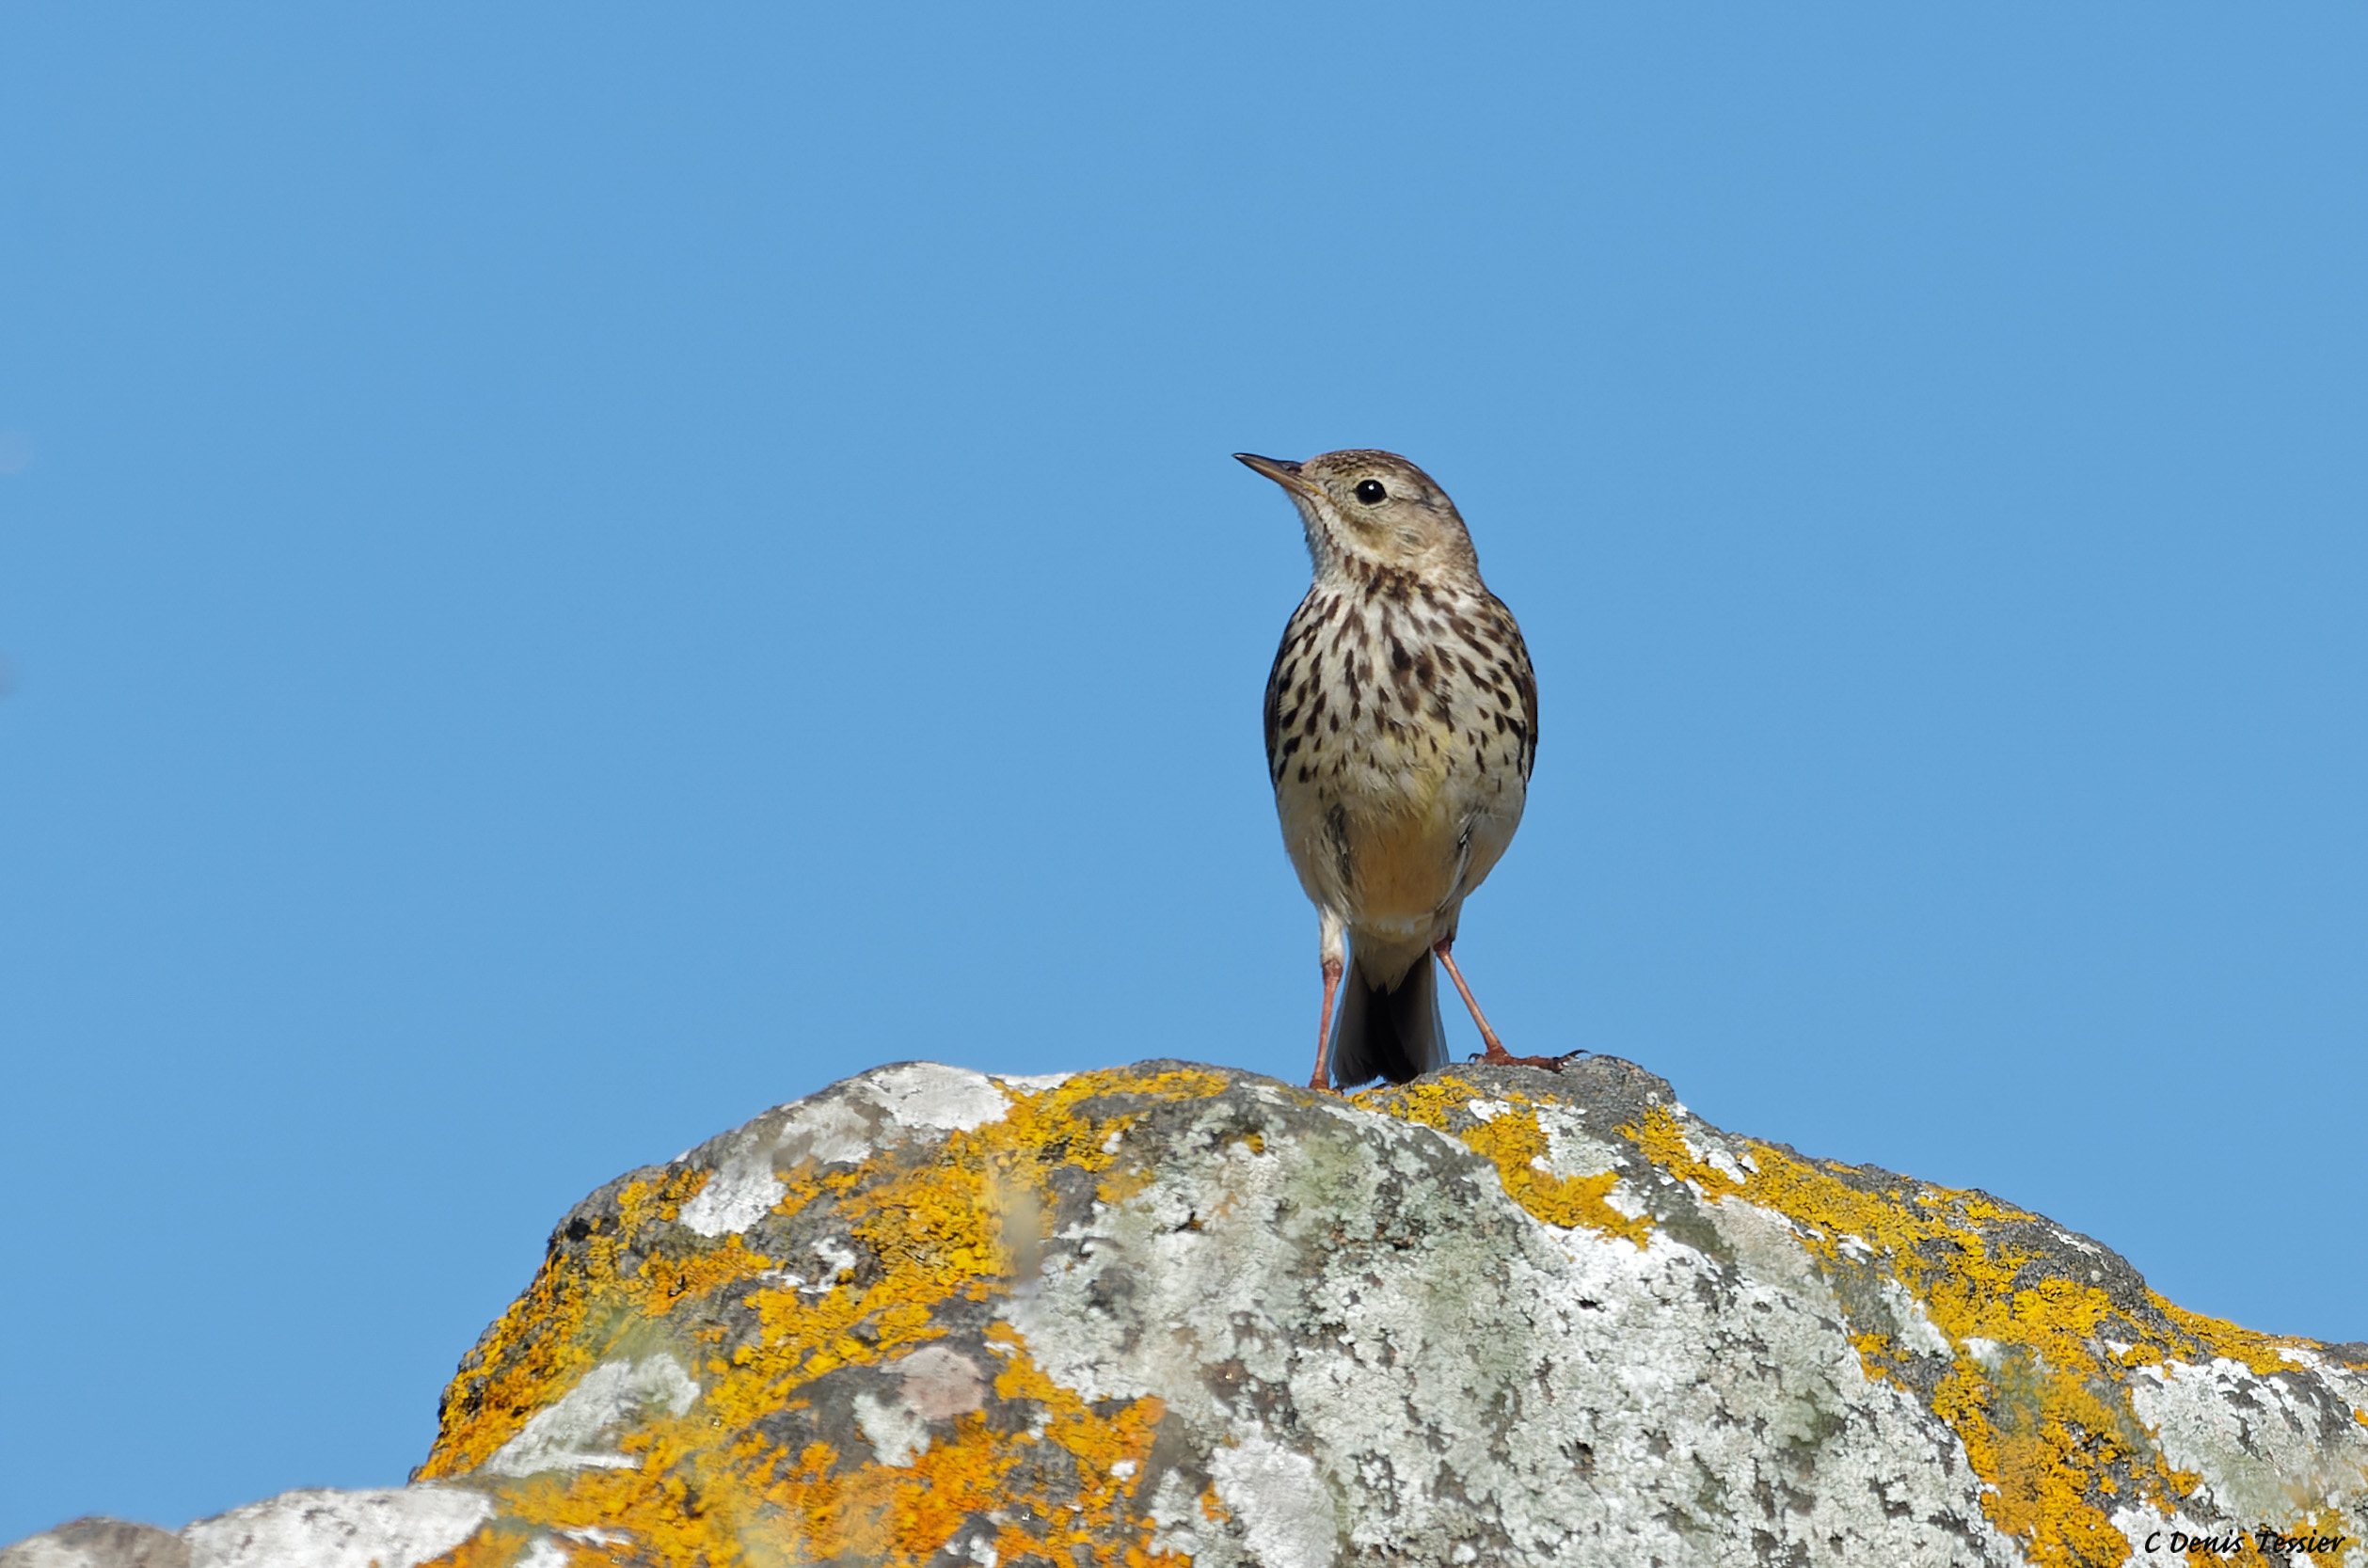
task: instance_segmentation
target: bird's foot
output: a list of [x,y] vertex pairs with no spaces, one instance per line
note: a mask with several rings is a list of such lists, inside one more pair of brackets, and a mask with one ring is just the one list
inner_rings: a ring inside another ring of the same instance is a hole
[[1590,1053],[1583,1051],[1573,1051],[1555,1056],[1516,1056],[1507,1052],[1501,1043],[1492,1040],[1486,1051],[1470,1058],[1473,1062],[1500,1066],[1523,1066],[1559,1071],[1564,1062]]

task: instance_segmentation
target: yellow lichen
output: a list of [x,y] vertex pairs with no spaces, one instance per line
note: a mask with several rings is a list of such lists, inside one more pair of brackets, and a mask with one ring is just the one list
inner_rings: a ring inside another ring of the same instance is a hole
[[2189,1311],[2154,1293],[2149,1292],[2154,1306],[2213,1355],[2240,1361],[2258,1375],[2291,1370],[2296,1363],[2281,1352],[2306,1342],[2244,1328],[2231,1322]]
[[1458,1128],[1449,1113],[1488,1094],[1461,1079],[1444,1074],[1396,1090],[1359,1097],[1358,1102],[1405,1120],[1448,1132],[1495,1164],[1505,1193],[1529,1212],[1547,1223],[1567,1227],[1583,1227],[1645,1248],[1653,1225],[1648,1215],[1629,1216],[1607,1201],[1619,1180],[1616,1171],[1582,1177],[1559,1177],[1540,1168],[1550,1151],[1550,1141],[1539,1123],[1534,1100],[1514,1091],[1502,1099],[1511,1108]]
[[531,1547],[534,1532],[514,1521],[497,1517],[453,1550],[436,1560],[438,1568],[512,1568]]
[[[2191,1314],[2153,1297],[2181,1336],[2156,1337],[2132,1323],[2140,1339],[2117,1356],[2101,1342],[2098,1326],[2117,1310],[2101,1284],[2064,1279],[2058,1272],[2016,1285],[2039,1255],[2003,1243],[1984,1225],[2037,1217],[1977,1193],[1926,1188],[1905,1200],[1877,1181],[1854,1185],[1826,1166],[1757,1141],[1748,1143],[1751,1169],[1740,1180],[1695,1152],[1673,1112],[1658,1106],[1622,1131],[1661,1168],[1714,1201],[1731,1195],[1788,1218],[1803,1246],[1831,1273],[1867,1269],[1903,1284],[1954,1349],[1953,1366],[1932,1397],[1933,1408],[1961,1437],[1976,1473],[1989,1485],[1983,1507],[2001,1530],[2022,1542],[2036,1561],[2053,1564],[2119,1564],[2131,1548],[2099,1502],[2120,1492],[2109,1467],[2127,1466],[2142,1496],[2168,1507],[2193,1493],[2201,1478],[2169,1469],[2153,1449],[2115,1373],[2129,1366],[2208,1353],[2232,1355],[2263,1371],[2281,1367],[2274,1338]],[[1886,1337],[1852,1336],[1869,1374],[1899,1381]]]
[[[478,1370],[457,1379],[423,1478],[466,1476],[611,1354],[638,1351],[659,1328],[629,1327],[727,1291],[755,1313],[759,1333],[731,1354],[686,1358],[704,1370],[702,1397],[680,1416],[644,1420],[619,1442],[635,1465],[480,1481],[501,1496],[508,1518],[534,1528],[622,1535],[617,1560],[727,1568],[830,1557],[914,1565],[939,1555],[964,1520],[992,1510],[1037,1518],[993,1527],[997,1553],[1140,1568],[1175,1560],[1150,1547],[1152,1527],[1134,1499],[1162,1408],[1149,1399],[1100,1413],[1034,1367],[1016,1335],[999,1330],[998,1395],[1042,1407],[1035,1431],[1002,1432],[973,1413],[905,1465],[850,1461],[822,1443],[790,1455],[761,1435],[760,1418],[804,1405],[803,1386],[838,1367],[886,1362],[938,1336],[938,1306],[1001,1293],[1040,1241],[1040,1216],[1056,1202],[1052,1172],[1064,1165],[1094,1173],[1115,1191],[1140,1185],[1135,1170],[1120,1170],[1123,1136],[1136,1113],[1084,1109],[1089,1101],[1192,1099],[1222,1091],[1227,1081],[1213,1072],[1083,1073],[1041,1093],[1017,1095],[1004,1118],[947,1136],[927,1161],[901,1164],[894,1149],[830,1174],[791,1173],[784,1212],[826,1200],[878,1263],[869,1284],[825,1280],[816,1291],[765,1276],[780,1265],[736,1236],[684,1253],[681,1232],[628,1276],[618,1264],[698,1190],[701,1176],[681,1172],[620,1193],[618,1221],[590,1238],[579,1260],[548,1263],[486,1342]],[[612,1553],[580,1537],[568,1549],[577,1562],[609,1561]],[[1066,1465],[1024,1465],[1028,1455],[1057,1449]]]
[[1704,1196],[1713,1197],[1742,1190],[1743,1183],[1698,1155],[1674,1114],[1665,1106],[1652,1106],[1637,1123],[1621,1127],[1618,1131],[1632,1139],[1649,1162],[1665,1172],[1694,1184]]
[[[665,1313],[685,1275],[663,1267],[625,1275],[620,1262],[660,1225],[672,1225],[681,1207],[706,1184],[707,1172],[671,1171],[654,1182],[630,1182],[618,1194],[618,1219],[587,1238],[580,1270],[544,1268],[489,1332],[473,1358],[484,1370],[481,1382],[465,1369],[447,1394],[442,1429],[417,1479],[437,1479],[474,1470],[521,1430],[528,1419],[596,1365],[633,1321]],[[745,1250],[718,1251],[734,1265],[752,1270],[771,1265]],[[721,1265],[691,1265],[713,1290]]]

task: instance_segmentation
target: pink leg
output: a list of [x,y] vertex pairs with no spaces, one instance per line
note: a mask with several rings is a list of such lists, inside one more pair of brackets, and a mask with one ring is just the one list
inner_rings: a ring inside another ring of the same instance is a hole
[[1469,1009],[1486,1047],[1479,1060],[1495,1065],[1521,1065],[1558,1070],[1565,1057],[1517,1057],[1508,1053],[1486,1019],[1451,953],[1452,938],[1437,942],[1433,951],[1447,972]]
[[1343,963],[1340,958],[1327,956],[1323,960],[1323,996],[1320,1018],[1318,1050],[1310,1087],[1320,1092],[1328,1091],[1328,1047],[1332,1015],[1338,990],[1343,972]]

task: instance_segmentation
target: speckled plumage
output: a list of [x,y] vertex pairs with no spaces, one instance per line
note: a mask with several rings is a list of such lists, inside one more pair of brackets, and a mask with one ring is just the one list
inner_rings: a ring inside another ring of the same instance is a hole
[[1317,1073],[1345,1086],[1380,1074],[1401,1082],[1444,1061],[1429,954],[1454,939],[1462,904],[1508,847],[1520,819],[1537,738],[1537,695],[1529,657],[1513,613],[1485,586],[1464,523],[1445,493],[1410,461],[1385,451],[1344,450],[1296,464],[1246,456],[1242,460],[1285,487],[1304,520],[1314,581],[1287,626],[1265,690],[1265,748],[1286,848],[1319,917],[1327,984],[1346,942],[1340,1018]]

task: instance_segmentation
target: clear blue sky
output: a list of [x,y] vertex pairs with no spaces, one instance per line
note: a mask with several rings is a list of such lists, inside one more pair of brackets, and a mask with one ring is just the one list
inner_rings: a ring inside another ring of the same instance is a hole
[[1226,455],[1377,444],[1413,455],[1454,494],[1537,658],[1543,741],[1526,827],[1466,917],[1460,954],[1514,1049],[1626,1054],[1729,1128],[2007,1196],[2118,1246],[2174,1300],[2269,1330],[2368,1338],[2361,1115],[2368,1080],[2368,12],[2336,6],[1247,7],[13,6],[0,16],[0,924],[1,1338],[0,1541],[88,1510],[175,1523],[294,1485],[393,1483],[425,1451],[442,1381],[536,1265],[548,1227],[594,1185],[865,1066],[919,1056],[1023,1073],[1178,1054],[1303,1077],[1316,1006],[1315,925],[1280,852],[1259,750],[1261,683],[1307,568],[1284,499]]

